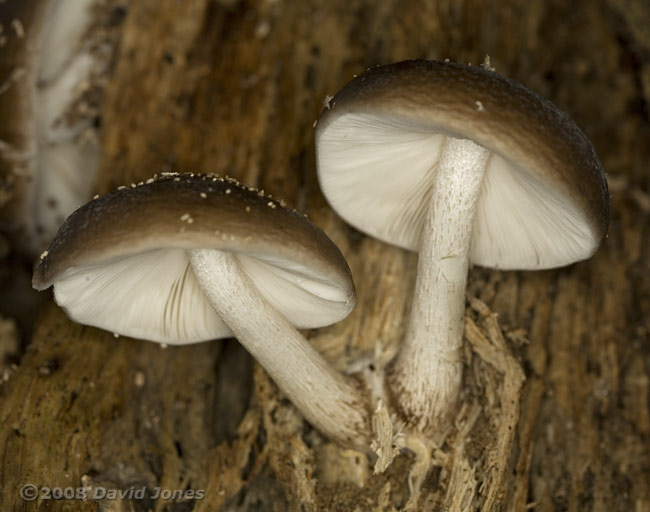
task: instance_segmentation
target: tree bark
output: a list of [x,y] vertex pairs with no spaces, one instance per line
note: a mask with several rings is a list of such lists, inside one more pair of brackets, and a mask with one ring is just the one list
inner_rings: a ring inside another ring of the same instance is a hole
[[[430,466],[418,472],[412,454],[398,455],[385,473],[374,476],[371,461],[328,442],[309,427],[233,340],[166,348],[74,324],[51,302],[38,318],[35,333],[17,368],[0,387],[0,509],[5,510],[420,510],[650,511],[650,70],[650,6],[643,0],[509,0],[497,3],[477,0],[313,0],[305,3],[280,0],[104,0],[127,11],[102,107],[102,164],[95,191],[101,194],[164,171],[215,172],[259,187],[303,211],[337,243],[350,264],[359,296],[355,311],[341,324],[307,333],[317,349],[341,370],[369,353],[394,354],[402,340],[415,279],[417,256],[361,235],[334,214],[319,191],[314,164],[313,126],[327,97],[369,66],[410,58],[449,59],[479,65],[488,53],[495,69],[544,95],[570,115],[591,139],[609,175],[613,214],[608,237],[593,259],[551,272],[503,272],[474,268],[469,276],[463,397],[453,426],[443,434]],[[147,488],[144,499],[21,499],[20,490],[25,484],[51,488],[113,489]],[[155,488],[205,492],[202,497],[152,499]],[[418,496],[409,494],[408,472],[422,483]]]

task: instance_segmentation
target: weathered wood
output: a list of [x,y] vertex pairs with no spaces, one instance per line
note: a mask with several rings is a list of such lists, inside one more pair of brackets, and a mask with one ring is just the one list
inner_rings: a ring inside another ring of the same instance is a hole
[[[650,144],[650,22],[650,7],[642,0],[510,0],[496,3],[476,0],[314,0],[309,2],[214,0],[142,0],[128,4],[121,41],[103,105],[102,128],[103,162],[96,188],[98,194],[169,170],[217,172],[259,187],[301,209],[338,244],[351,265],[359,296],[354,314],[336,326],[307,333],[314,344],[340,369],[376,349],[393,352],[402,338],[417,257],[363,236],[343,223],[326,205],[315,176],[312,124],[319,114],[323,99],[368,66],[408,58],[445,58],[479,64],[488,53],[497,71],[518,80],[552,100],[574,118],[592,140],[611,178],[612,220],[608,239],[593,259],[559,271],[511,273],[472,269],[469,296],[480,298],[468,309],[465,390],[462,406],[446,440],[436,452],[417,499],[409,496],[407,477],[415,461],[411,455],[398,456],[384,475],[373,475],[369,460],[326,442],[302,421],[258,367],[252,378],[250,360],[231,342],[168,349],[75,325],[54,305],[47,307],[19,367],[0,388],[0,509],[5,510],[109,510],[297,510],[392,510],[396,508],[468,510],[650,510]],[[149,488],[206,490],[202,500],[41,501],[21,501],[18,488],[27,483],[50,487]]]

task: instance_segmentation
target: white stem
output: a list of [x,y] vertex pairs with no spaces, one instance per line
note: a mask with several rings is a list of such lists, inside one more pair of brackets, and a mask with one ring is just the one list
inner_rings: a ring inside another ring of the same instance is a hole
[[216,250],[193,250],[189,252],[193,270],[210,303],[239,341],[264,368],[279,387],[312,425],[327,436],[343,444],[364,450],[368,449],[370,428],[369,415],[361,389],[355,383],[334,370],[297,330],[260,295],[254,285],[243,272],[235,256],[229,253]]
[[443,146],[433,184],[430,203],[422,236],[418,265],[418,272],[409,324],[407,328],[405,341],[393,369],[391,384],[396,401],[403,414],[418,430],[423,431],[435,427],[436,421],[446,413],[457,399],[462,375],[461,353],[465,304],[465,294],[474,217],[479,194],[490,151],[468,140],[449,138]]

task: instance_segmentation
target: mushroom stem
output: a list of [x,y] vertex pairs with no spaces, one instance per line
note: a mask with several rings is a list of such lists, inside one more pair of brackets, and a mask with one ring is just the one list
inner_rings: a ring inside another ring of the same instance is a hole
[[353,381],[334,370],[297,330],[261,296],[242,270],[235,255],[217,250],[202,249],[189,251],[191,265],[200,285],[211,304],[239,341],[264,368],[279,387],[312,425],[327,436],[343,444],[367,451],[369,446],[370,430],[369,415],[361,388]]
[[448,138],[443,146],[434,179],[429,207],[422,236],[418,264],[418,271],[409,324],[406,331],[406,340],[394,365],[391,377],[391,384],[398,406],[406,418],[421,432],[431,429],[457,399],[462,375],[461,354],[465,297],[471,241],[476,207],[489,153],[486,149],[469,140]]

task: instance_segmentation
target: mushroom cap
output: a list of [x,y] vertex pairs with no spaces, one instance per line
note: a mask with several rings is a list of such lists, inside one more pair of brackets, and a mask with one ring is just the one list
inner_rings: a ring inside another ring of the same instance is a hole
[[315,135],[319,181],[324,194],[334,209],[350,224],[379,239],[412,250],[418,250],[438,158],[446,137],[469,139],[490,151],[475,217],[470,258],[473,264],[506,269],[533,269],[559,267],[592,256],[605,236],[609,220],[609,195],[604,171],[592,145],[573,121],[548,101],[516,82],[486,69],[447,62],[412,60],[372,68],[355,78],[339,91],[325,107],[318,122]]
[[340,251],[326,235],[302,215],[285,207],[284,203],[233,180],[206,175],[173,174],[121,189],[86,204],[74,212],[64,223],[34,271],[33,286],[39,291],[53,285],[55,299],[72,320],[132,337],[173,344],[181,344],[231,336],[231,332],[211,307],[191,269],[188,253],[190,249],[217,249],[233,253],[262,296],[298,328],[312,328],[331,324],[347,316],[355,304],[355,291],[349,268]]

